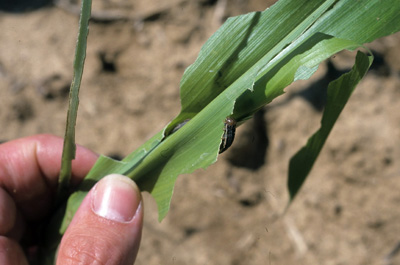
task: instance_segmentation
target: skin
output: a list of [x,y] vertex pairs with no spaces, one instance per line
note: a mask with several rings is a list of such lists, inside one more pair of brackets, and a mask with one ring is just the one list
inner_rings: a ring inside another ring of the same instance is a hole
[[[9,265],[27,264],[35,255],[34,247],[35,237],[35,229],[41,222],[45,222],[54,200],[60,168],[63,139],[52,135],[36,135],[0,144],[0,264]],[[104,178],[95,185],[85,198],[63,237],[58,251],[57,264],[110,264],[133,264],[136,258],[141,236],[143,217],[143,207],[140,193],[135,183],[125,176],[113,174]],[[91,151],[83,147],[77,145],[76,158],[72,163],[72,176],[71,183],[76,186],[90,170],[98,156]],[[28,258],[24,253],[30,253]]]

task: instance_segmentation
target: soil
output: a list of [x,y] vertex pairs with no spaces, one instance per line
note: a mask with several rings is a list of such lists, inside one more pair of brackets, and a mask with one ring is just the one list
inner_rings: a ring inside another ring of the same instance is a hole
[[[366,45],[377,55],[373,67],[358,86],[334,128],[308,179],[290,208],[285,212],[288,197],[286,185],[288,161],[319,126],[323,104],[323,92],[333,73],[349,70],[354,60],[354,53],[342,52],[323,64],[310,80],[298,82],[286,89],[287,93],[263,109],[256,117],[239,128],[233,146],[219,157],[218,162],[208,168],[178,178],[169,215],[159,224],[155,203],[149,195],[144,193],[146,213],[142,243],[136,264],[210,264],[354,264],[400,264],[400,65],[400,34],[395,34]],[[227,17],[267,8],[276,1],[248,0],[168,0],[110,0],[94,2],[88,45],[88,52],[81,92],[76,138],[77,142],[99,153],[115,157],[124,157],[164,127],[180,111],[179,82],[184,70],[194,61],[202,45]],[[75,1],[61,0],[54,4],[46,0],[25,1],[19,0],[0,4],[0,109],[0,140],[5,141],[34,134],[47,133],[63,136],[77,30],[78,18]]]

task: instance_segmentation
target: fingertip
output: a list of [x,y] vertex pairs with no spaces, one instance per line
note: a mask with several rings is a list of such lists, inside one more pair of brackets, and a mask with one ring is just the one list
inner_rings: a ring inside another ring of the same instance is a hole
[[62,240],[58,257],[58,264],[73,264],[78,261],[84,264],[90,264],[95,261],[99,263],[120,264],[133,264],[138,250],[141,237],[142,224],[143,220],[143,210],[140,193],[135,183],[125,176],[113,174],[102,179],[95,186],[88,194],[75,215]]
[[139,190],[136,184],[130,179],[122,175],[116,174],[107,176],[97,183],[93,190],[92,199],[92,209],[94,213],[109,220],[123,223],[131,221],[135,215],[141,202],[141,198]]

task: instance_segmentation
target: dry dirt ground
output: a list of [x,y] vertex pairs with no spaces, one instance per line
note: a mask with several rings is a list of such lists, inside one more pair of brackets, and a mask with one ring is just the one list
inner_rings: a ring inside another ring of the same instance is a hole
[[[334,73],[350,69],[355,54],[343,52],[331,58],[329,63],[323,64],[311,80],[297,83],[287,89],[288,93],[270,104],[252,120],[239,128],[233,147],[219,157],[219,161],[207,169],[178,178],[170,212],[162,223],[158,223],[155,203],[148,194],[144,194],[146,212],[143,239],[136,264],[206,265],[273,264],[400,264],[400,103],[400,34],[375,41],[368,45],[376,55],[374,66],[357,88],[334,128],[314,168],[296,200],[284,216],[283,212],[288,198],[286,186],[287,167],[289,159],[319,126],[322,91]],[[94,2],[88,45],[88,52],[81,92],[81,100],[76,134],[77,142],[102,154],[124,157],[164,127],[180,111],[179,82],[185,68],[194,61],[202,45],[226,17],[267,8],[275,1],[245,0],[106,0]],[[75,1],[61,0],[55,5],[45,0],[19,1],[0,1],[0,139],[4,141],[39,133],[48,133],[63,136],[78,21]]]

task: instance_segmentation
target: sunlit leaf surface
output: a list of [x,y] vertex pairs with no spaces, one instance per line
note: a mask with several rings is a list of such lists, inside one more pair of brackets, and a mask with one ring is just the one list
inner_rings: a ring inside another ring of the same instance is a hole
[[[229,19],[204,45],[196,61],[185,72],[181,82],[181,113],[161,132],[151,139],[121,162],[102,157],[89,174],[77,193],[72,195],[68,203],[67,212],[61,232],[63,232],[88,189],[100,178],[111,173],[119,173],[127,175],[136,181],[142,190],[150,192],[157,202],[160,221],[168,212],[175,182],[178,175],[190,173],[199,168],[206,168],[217,160],[225,118],[230,115],[240,122],[250,117],[259,109],[283,93],[284,88],[296,80],[309,78],[316,70],[321,62],[343,49],[353,50],[365,43],[400,30],[400,1],[389,1],[373,0],[365,1],[343,0],[336,1],[310,0],[281,0],[269,9]],[[368,67],[365,61],[366,56],[359,55],[350,77],[358,70],[366,71]],[[349,93],[357,82],[344,77],[340,84]],[[289,186],[292,198],[302,183],[298,182]],[[186,119],[192,119],[175,133],[171,134],[174,127]],[[333,123],[323,122],[320,130],[325,131],[325,126],[332,127]],[[333,100],[344,106],[345,102],[339,97]],[[296,178],[296,173],[290,179]],[[304,173],[301,178],[305,180]]]

